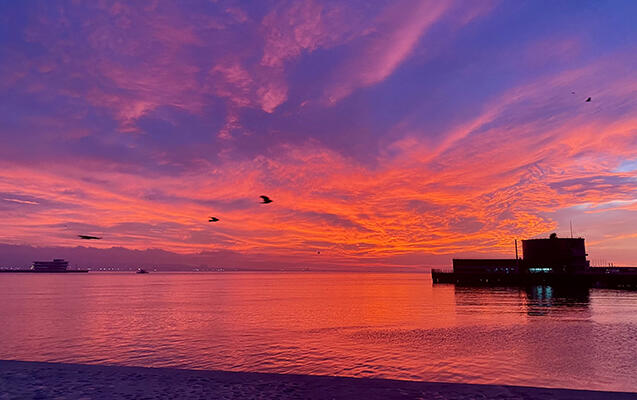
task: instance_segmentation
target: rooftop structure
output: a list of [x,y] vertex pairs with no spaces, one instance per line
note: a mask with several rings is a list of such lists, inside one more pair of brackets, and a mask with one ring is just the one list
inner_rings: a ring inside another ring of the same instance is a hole
[[590,267],[590,262],[586,259],[587,255],[585,248],[585,240],[582,238],[558,238],[556,234],[552,234],[548,239],[531,239],[522,241],[523,257],[524,269],[549,269],[554,272],[569,272],[584,271]]

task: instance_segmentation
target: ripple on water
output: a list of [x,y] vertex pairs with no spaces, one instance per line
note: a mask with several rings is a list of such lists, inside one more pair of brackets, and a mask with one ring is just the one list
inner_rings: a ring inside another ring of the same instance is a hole
[[637,346],[637,293],[594,290],[584,293],[564,294],[544,288],[525,290],[489,288],[455,288],[451,285],[432,286],[428,278],[417,274],[151,274],[141,281],[124,274],[100,274],[64,279],[35,279],[7,276],[0,281],[0,320],[4,322],[0,358],[32,360],[319,374],[483,383],[513,384],[636,391],[637,364],[633,353]]

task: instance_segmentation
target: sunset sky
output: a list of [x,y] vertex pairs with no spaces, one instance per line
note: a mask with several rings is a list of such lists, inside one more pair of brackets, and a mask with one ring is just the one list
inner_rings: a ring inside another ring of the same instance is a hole
[[[591,261],[637,266],[637,1],[305,1],[43,1],[0,1],[0,242],[6,250],[19,246],[100,248],[56,250],[65,257],[123,247],[155,262],[154,249],[177,254],[186,262],[238,266],[256,263],[303,265],[417,266],[449,264],[452,256],[513,256],[513,240],[549,235],[570,236],[570,220],[575,234],[586,238]],[[80,241],[78,234],[101,236],[101,241]],[[273,204],[259,204],[262,193],[272,197]],[[209,215],[221,220],[209,224]]]

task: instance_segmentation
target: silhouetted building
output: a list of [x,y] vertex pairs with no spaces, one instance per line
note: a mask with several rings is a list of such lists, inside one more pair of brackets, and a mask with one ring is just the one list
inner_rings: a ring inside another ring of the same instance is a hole
[[513,259],[453,259],[453,268],[455,272],[474,273],[518,273],[518,268],[519,260]]
[[445,272],[432,268],[432,279],[434,283],[451,283],[485,285],[562,285],[571,286],[576,285],[594,287],[637,288],[637,268],[600,268],[590,267],[585,248],[585,242],[583,238],[559,238],[553,233],[549,238],[522,240],[522,258],[517,258],[517,242],[516,244],[516,259],[453,259],[453,272]]
[[0,273],[86,273],[89,271],[85,269],[68,269],[69,262],[63,259],[54,259],[51,261],[34,261],[32,265],[29,269],[0,269]]
[[550,239],[531,239],[522,241],[523,257],[523,261],[524,269],[530,272],[571,272],[584,271],[590,267],[589,263],[586,259],[585,243],[583,238],[558,238],[556,234],[551,234]]
[[522,259],[453,259],[453,272],[468,273],[536,273],[559,272],[567,273],[586,270],[589,266],[583,238],[559,238],[553,232],[548,239],[536,239],[522,240]]
[[69,262],[62,259],[55,259],[52,261],[35,261],[31,267],[32,270],[40,272],[57,272],[66,271],[68,267]]

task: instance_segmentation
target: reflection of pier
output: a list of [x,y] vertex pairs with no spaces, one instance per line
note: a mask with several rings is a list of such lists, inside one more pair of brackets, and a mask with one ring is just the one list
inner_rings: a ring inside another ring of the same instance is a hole
[[537,285],[521,287],[502,286],[454,285],[455,305],[461,307],[468,307],[475,310],[476,307],[498,313],[498,310],[520,309],[523,313],[533,316],[564,315],[568,314],[575,318],[589,318],[591,314],[590,294],[592,289],[584,286],[576,286],[572,287],[562,286]]
[[552,287],[565,286],[597,287],[629,289],[637,289],[637,268],[622,268],[612,267],[604,268],[590,267],[586,252],[583,238],[559,238],[554,233],[547,239],[522,240],[523,258],[517,258],[517,243],[516,245],[516,259],[453,259],[453,272],[444,272],[440,270],[432,269],[432,279],[434,283],[450,283],[483,286],[500,286],[505,285],[514,286],[547,285]]
[[546,286],[538,285],[536,286],[530,286],[525,288],[527,313],[530,315],[548,315],[552,309],[569,309],[569,311],[588,311],[590,304],[590,288],[583,286],[575,286],[571,287],[563,286]]

